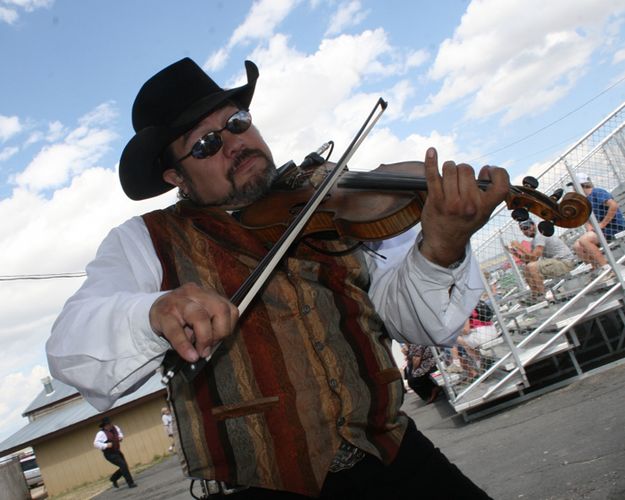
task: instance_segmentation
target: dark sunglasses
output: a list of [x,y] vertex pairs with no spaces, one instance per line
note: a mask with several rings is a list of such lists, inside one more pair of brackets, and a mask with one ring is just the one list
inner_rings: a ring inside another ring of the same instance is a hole
[[590,183],[582,183],[581,186],[583,189],[587,189],[592,188],[592,184]]
[[192,147],[189,153],[175,161],[180,162],[191,156],[197,159],[203,159],[214,155],[220,150],[223,145],[223,141],[220,132],[226,130],[233,134],[242,134],[250,128],[252,121],[251,114],[246,110],[239,110],[229,117],[224,127],[218,130],[209,132],[200,138]]

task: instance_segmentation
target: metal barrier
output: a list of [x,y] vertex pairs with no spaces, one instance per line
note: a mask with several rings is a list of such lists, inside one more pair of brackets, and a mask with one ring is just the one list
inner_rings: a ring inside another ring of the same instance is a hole
[[[495,331],[490,330],[482,343],[479,336],[483,328],[478,327],[459,337],[458,345],[453,349],[436,349],[438,372],[435,377],[436,382],[444,386],[448,399],[456,411],[464,413],[511,394],[523,395],[532,384],[526,369],[539,361],[552,359],[557,364],[558,356],[567,353],[577,375],[583,371],[576,358],[576,350],[581,346],[575,328],[588,320],[616,311],[615,317],[624,333],[625,317],[622,312],[625,286],[625,267],[619,263],[625,259],[625,227],[608,242],[604,236],[596,215],[592,214],[587,228],[563,229],[557,227],[554,236],[573,252],[570,257],[558,257],[553,268],[528,265],[511,249],[517,245],[528,249],[531,231],[522,231],[505,206],[495,212],[487,225],[474,235],[472,242],[473,251],[480,264],[486,292],[483,298],[492,306]],[[577,174],[586,174],[591,180],[593,187],[607,190],[625,210],[625,102],[537,176],[540,191],[550,195],[559,189],[586,194]],[[607,266],[601,268],[596,260],[592,262],[578,241],[589,230],[594,231]],[[615,347],[607,342],[611,354],[625,354],[625,334],[621,333]],[[537,224],[541,221],[531,216]]]

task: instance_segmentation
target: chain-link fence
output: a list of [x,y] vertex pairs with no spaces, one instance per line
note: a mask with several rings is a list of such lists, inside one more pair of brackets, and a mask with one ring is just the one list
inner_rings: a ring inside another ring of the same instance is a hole
[[[619,260],[625,253],[625,222],[620,211],[625,205],[625,102],[538,176],[538,191],[554,197],[559,205],[565,205],[568,192],[577,192],[592,202],[593,212],[587,224],[575,228],[555,227],[552,236],[539,215],[532,214],[524,221],[514,220],[506,206],[497,211],[486,226],[472,238],[472,247],[481,267],[485,286],[484,303],[468,320],[465,330],[454,347],[436,350],[438,371],[434,379],[444,387],[449,400],[457,411],[465,411],[509,394],[521,392],[530,385],[526,371],[531,364],[568,352],[578,371],[574,353],[578,343],[573,327],[589,317],[622,308],[623,277]],[[622,337],[618,347],[623,348]]]

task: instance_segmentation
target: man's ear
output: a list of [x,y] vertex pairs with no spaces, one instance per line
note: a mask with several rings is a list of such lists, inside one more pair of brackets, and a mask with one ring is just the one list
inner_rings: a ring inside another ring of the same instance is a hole
[[168,183],[175,187],[180,188],[184,182],[184,179],[176,169],[171,168],[164,171],[162,175],[163,180]]

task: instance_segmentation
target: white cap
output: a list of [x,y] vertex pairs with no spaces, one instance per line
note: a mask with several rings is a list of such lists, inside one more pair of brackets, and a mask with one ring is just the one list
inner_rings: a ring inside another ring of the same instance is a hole
[[[575,177],[579,184],[581,184],[592,183],[591,178],[585,173],[579,172],[575,174]],[[566,185],[570,186],[574,184],[571,182]]]

